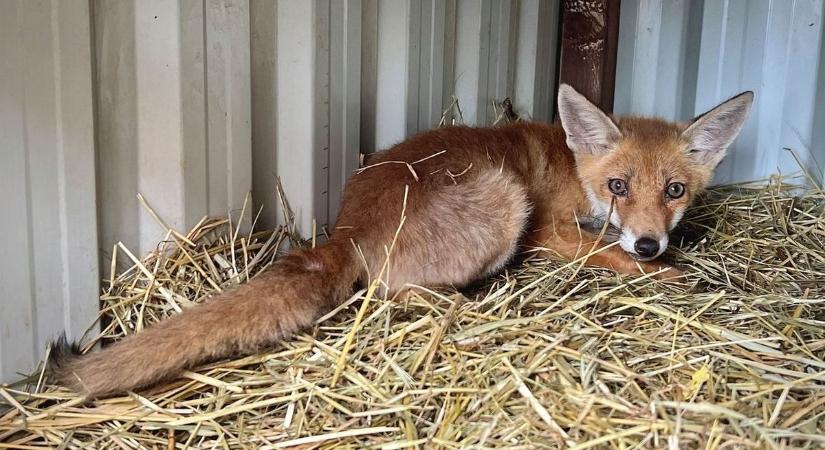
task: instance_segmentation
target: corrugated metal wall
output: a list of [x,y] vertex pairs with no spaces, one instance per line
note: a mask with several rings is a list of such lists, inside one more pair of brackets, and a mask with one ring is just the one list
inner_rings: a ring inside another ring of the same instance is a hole
[[93,1],[93,15],[97,112],[97,186],[102,249],[108,253],[119,240],[140,254],[152,250],[165,231],[139,204],[135,194],[142,194],[168,226],[181,230],[196,224],[205,214],[220,215],[241,208],[245,195],[251,188],[251,156],[249,2],[228,0],[192,1],[141,0],[134,2]]
[[[276,175],[280,176],[302,232],[308,235],[315,219],[319,230],[333,221],[343,182],[357,165],[360,152],[370,153],[437,124],[453,94],[459,97],[466,124],[485,124],[493,118],[492,101],[511,96],[517,111],[540,121],[552,118],[559,2],[539,0],[188,0],[172,1],[2,0],[0,7],[0,202],[0,244],[0,378],[33,368],[46,340],[63,328],[78,336],[93,318],[97,307],[98,254],[103,268],[113,245],[120,240],[137,252],[152,251],[165,230],[140,207],[135,195],[141,192],[169,226],[185,230],[206,214],[238,213],[248,190],[264,209],[261,222],[271,226],[280,215],[274,193]],[[653,114],[685,120],[744,88],[757,91],[757,107],[732,155],[721,168],[718,181],[750,179],[796,168],[782,147],[794,148],[820,177],[825,157],[825,69],[821,66],[823,0],[623,0],[615,104],[617,113]]]
[[[360,152],[370,153],[437,124],[454,93],[460,97],[465,123],[488,123],[493,117],[492,101],[509,95],[519,111],[540,120],[552,117],[558,4],[539,0],[319,0],[305,1],[237,0],[123,1],[91,0],[2,0],[0,19],[0,128],[2,211],[0,233],[4,257],[0,261],[0,380],[11,380],[15,371],[29,371],[42,355],[45,341],[64,328],[77,337],[96,315],[98,266],[108,268],[111,249],[119,240],[138,253],[153,250],[168,226],[183,230],[208,214],[238,213],[248,190],[264,209],[261,222],[271,226],[280,216],[274,194],[276,176],[280,176],[302,233],[309,234],[316,219],[319,230],[333,220],[344,181],[357,166]],[[138,203],[140,192],[166,223],[158,224]]]
[[792,155],[782,148],[792,148],[815,176],[822,180],[825,161],[825,67],[822,63],[825,50],[823,43],[823,0],[624,0],[622,4],[615,113],[652,114],[671,119],[686,120],[716,104],[719,100],[745,90],[756,91],[756,104],[743,132],[718,170],[716,181],[720,183],[764,178],[776,172],[790,173],[800,170]]
[[467,124],[488,124],[494,119],[493,100],[511,97],[517,109],[541,121],[552,116],[554,85],[558,3],[537,0],[508,1],[498,0],[466,0],[394,2],[368,0],[363,3],[362,92],[361,112],[362,150],[370,152],[387,147],[409,135],[436,126],[453,95],[459,98],[464,119]]
[[89,17],[88,0],[10,1],[0,3],[0,131],[0,380],[11,380],[17,371],[31,370],[42,353],[44,341],[65,328],[73,338],[80,336],[97,315],[98,265],[94,159],[94,140]]

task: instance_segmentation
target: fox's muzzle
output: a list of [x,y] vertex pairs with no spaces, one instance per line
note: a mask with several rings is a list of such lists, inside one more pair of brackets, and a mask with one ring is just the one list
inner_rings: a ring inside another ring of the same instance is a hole
[[657,236],[650,234],[646,234],[638,236],[629,229],[623,229],[619,242],[622,249],[639,261],[648,261],[654,259],[662,254],[665,250],[668,244],[669,239],[666,233],[661,236]]

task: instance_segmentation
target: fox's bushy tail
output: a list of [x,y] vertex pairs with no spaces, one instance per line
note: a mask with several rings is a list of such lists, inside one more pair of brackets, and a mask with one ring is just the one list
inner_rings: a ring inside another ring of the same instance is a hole
[[247,283],[217,296],[200,305],[162,322],[93,354],[79,355],[76,348],[62,339],[52,344],[51,369],[56,382],[93,397],[105,396],[145,387],[174,376],[198,363],[238,353],[249,353],[262,346],[284,338],[312,324],[315,319],[341,302],[350,292],[360,273],[360,266],[355,259],[352,244],[348,240],[330,242],[311,250],[295,251],[281,258],[272,266]]

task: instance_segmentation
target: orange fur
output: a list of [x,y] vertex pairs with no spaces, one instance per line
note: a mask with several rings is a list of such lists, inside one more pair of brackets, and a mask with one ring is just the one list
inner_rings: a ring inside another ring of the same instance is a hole
[[[56,346],[54,372],[59,382],[95,397],[148,386],[201,362],[235,353],[246,353],[309,326],[313,320],[342,301],[356,282],[366,283],[384,265],[387,247],[399,232],[382,285],[388,294],[411,285],[460,287],[498,271],[517,251],[539,246],[570,260],[587,253],[596,242],[595,236],[579,230],[576,220],[599,212],[593,202],[613,204],[617,225],[630,234],[667,235],[679,213],[710,180],[716,159],[710,127],[720,118],[730,119],[725,110],[694,127],[651,119],[631,118],[612,121],[564,86],[560,103],[564,127],[546,124],[516,124],[493,128],[448,127],[422,133],[370,158],[369,164],[348,180],[336,226],[329,241],[313,250],[297,251],[285,257],[252,281],[92,355],[74,355],[64,346]],[[662,265],[652,261],[641,261],[616,246],[591,256],[587,263],[630,273],[656,270]],[[684,182],[688,193],[678,200],[666,201],[662,193],[669,180]],[[628,196],[616,197],[606,188],[608,178],[625,177],[630,188]],[[398,232],[406,188],[406,220]],[[698,160],[691,143],[702,144]]]
[[309,326],[315,318],[332,307],[349,292],[358,275],[358,266],[349,243],[334,243],[313,250],[295,252],[280,259],[270,268],[248,283],[108,347],[97,353],[83,356],[77,355],[64,342],[52,349],[52,370],[59,383],[94,397],[103,396],[147,386],[175,375],[199,362],[234,354],[247,353],[262,345],[281,339]]

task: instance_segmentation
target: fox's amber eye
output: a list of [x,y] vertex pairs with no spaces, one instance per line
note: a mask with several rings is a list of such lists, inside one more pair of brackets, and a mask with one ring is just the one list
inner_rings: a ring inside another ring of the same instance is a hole
[[671,199],[677,199],[683,196],[685,192],[685,187],[683,183],[675,182],[668,185],[666,189],[666,196]]
[[619,196],[623,196],[627,195],[627,186],[625,181],[621,179],[610,179],[608,182],[608,187],[611,192],[615,195]]

